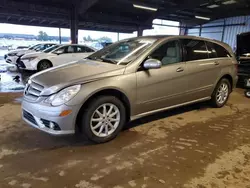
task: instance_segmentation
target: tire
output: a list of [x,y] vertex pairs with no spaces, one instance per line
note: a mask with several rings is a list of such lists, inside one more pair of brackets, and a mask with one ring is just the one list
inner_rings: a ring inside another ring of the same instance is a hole
[[[232,90],[232,87],[228,79],[224,78],[220,80],[215,89],[212,95],[211,102],[212,106],[216,108],[220,108],[224,106],[227,102],[229,98],[229,96]],[[221,93],[220,97],[221,95],[221,100],[218,99],[220,99],[219,94],[223,89],[222,95]]]
[[37,69],[38,71],[42,71],[52,67],[52,66],[51,62],[50,62],[46,60],[43,60],[39,62],[38,65]]
[[[82,133],[87,139],[96,143],[104,143],[109,141],[115,138],[119,133],[122,129],[125,124],[126,120],[126,112],[125,108],[123,104],[118,98],[111,96],[99,96],[93,100],[87,105],[87,109],[84,110],[80,126],[80,129]],[[110,111],[110,114],[105,117],[102,117],[104,113],[104,108],[106,109],[107,115]],[[108,118],[112,119],[114,121],[109,121]],[[113,129],[110,125],[110,122],[113,126]],[[97,109],[99,112],[101,113],[97,113]],[[114,106],[111,108],[109,107]],[[119,119],[119,121],[116,120]],[[111,111],[109,110],[112,109]],[[112,117],[110,116],[113,115]]]
[[245,92],[245,96],[248,98],[250,98],[250,90],[246,90]]

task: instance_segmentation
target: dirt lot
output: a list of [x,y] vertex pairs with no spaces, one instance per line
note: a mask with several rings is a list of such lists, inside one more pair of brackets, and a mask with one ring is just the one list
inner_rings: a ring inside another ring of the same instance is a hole
[[158,114],[130,123],[124,131],[114,140],[105,144],[95,145],[74,136],[60,137],[53,137],[32,128],[21,121],[20,112],[20,94],[0,94],[0,187],[43,188],[47,187],[56,188],[125,188],[129,187],[148,188],[169,188],[173,187],[196,188],[215,188],[219,187],[236,188],[250,188],[250,100],[244,97],[243,90],[237,89],[232,95],[226,107],[219,109],[210,108],[207,103],[203,103]]

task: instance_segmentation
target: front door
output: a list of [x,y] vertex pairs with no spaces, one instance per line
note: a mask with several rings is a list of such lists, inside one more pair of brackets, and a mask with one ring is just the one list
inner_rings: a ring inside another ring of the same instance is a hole
[[162,45],[148,56],[148,58],[159,59],[162,63],[162,67],[158,69],[144,70],[140,70],[140,68],[136,74],[137,78],[137,108],[136,112],[139,114],[160,109],[163,108],[179,104],[186,102],[185,98],[186,84],[186,64],[182,60],[182,52],[181,47],[179,41],[175,40],[174,41],[170,41]]

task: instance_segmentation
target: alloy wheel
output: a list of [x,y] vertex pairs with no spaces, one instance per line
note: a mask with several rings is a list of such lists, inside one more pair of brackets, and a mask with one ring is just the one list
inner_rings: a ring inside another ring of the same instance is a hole
[[95,135],[99,137],[105,137],[109,136],[115,132],[120,123],[120,111],[116,105],[109,103],[105,103],[98,107],[94,112],[91,117],[90,122],[91,129],[94,134]]
[[221,104],[225,103],[229,95],[229,88],[227,84],[226,83],[222,83],[218,89],[216,96],[216,99],[219,104]]

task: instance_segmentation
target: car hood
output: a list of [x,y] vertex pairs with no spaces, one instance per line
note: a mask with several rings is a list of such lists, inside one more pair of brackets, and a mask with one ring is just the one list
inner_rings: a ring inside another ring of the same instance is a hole
[[18,49],[16,50],[11,50],[7,53],[15,53],[24,52],[28,50],[26,49]]
[[40,57],[46,55],[46,53],[42,52],[30,52],[32,53],[27,53],[23,56],[21,57],[24,58],[36,57]]
[[8,54],[13,53],[17,53],[18,56],[20,56],[26,53],[34,52],[32,51],[34,50],[23,49],[21,50],[17,50],[9,51]]
[[112,76],[122,75],[124,73],[125,67],[121,65],[107,63],[95,61],[85,59],[80,61],[68,63],[67,65],[63,65],[46,70],[36,74],[30,77],[31,81],[41,85],[46,88],[42,91],[41,95],[50,95],[68,86],[75,84],[81,84]]

